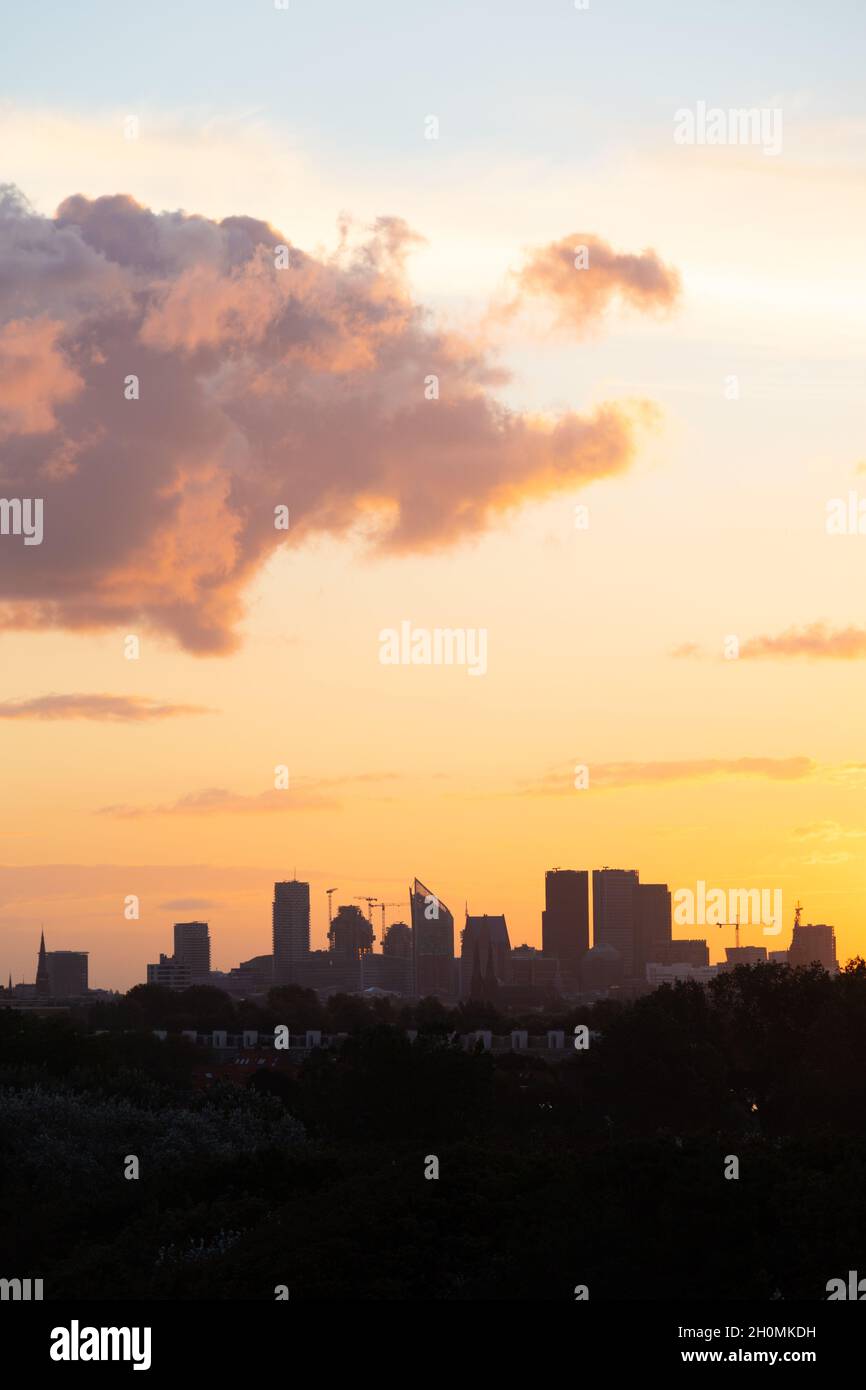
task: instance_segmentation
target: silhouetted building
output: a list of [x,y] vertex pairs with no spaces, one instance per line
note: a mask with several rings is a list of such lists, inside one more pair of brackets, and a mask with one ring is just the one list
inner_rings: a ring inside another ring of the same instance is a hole
[[56,999],[72,998],[84,996],[88,991],[88,953],[75,951],[53,951],[46,953],[46,958],[50,996]]
[[[561,993],[561,964],[557,957],[548,955],[527,944],[512,948],[509,964],[509,985],[503,992],[503,1001],[517,1003],[518,999],[528,1005]],[[577,978],[575,974],[575,987],[577,987]]]
[[385,929],[382,940],[382,955],[401,958],[412,960],[412,929],[404,922],[395,922]]
[[174,923],[174,960],[189,966],[192,983],[207,983],[211,968],[211,947],[208,923],[194,921]]
[[237,967],[231,969],[220,986],[235,996],[266,993],[273,985],[273,959],[271,955],[261,955],[239,963]]
[[621,956],[624,978],[634,977],[638,962],[637,936],[638,920],[638,891],[639,881],[637,871],[605,868],[593,871],[593,946],[611,946]]
[[673,939],[661,954],[662,958],[656,963],[665,965],[682,964],[689,964],[695,967],[709,966],[709,949],[706,939]]
[[419,998],[431,995],[453,997],[455,993],[454,922],[452,914],[436,895],[432,893],[416,878],[410,897],[413,949],[413,991]]
[[671,894],[667,884],[637,884],[637,922],[635,962],[635,974],[644,979],[646,963],[662,960],[666,949],[671,944],[672,923]]
[[50,996],[51,990],[47,964],[47,956],[44,938],[44,932],[42,930],[38,955],[35,989],[36,996],[46,998]]
[[309,883],[296,880],[275,882],[272,915],[274,984],[285,984],[295,982],[295,968],[306,959],[310,952],[310,892]]
[[[493,1003],[498,986],[509,981],[509,965],[511,950],[506,921],[504,915],[467,915],[461,936],[460,979],[460,992],[462,997],[482,998]],[[481,994],[473,994],[473,989],[477,987],[475,976],[476,962],[484,981],[484,988]]]
[[726,964],[730,969],[740,965],[751,965],[767,962],[768,956],[766,948],[760,946],[749,945],[737,947],[726,947]]
[[372,925],[356,905],[339,905],[330,925],[328,934],[331,951],[344,955],[358,956],[372,952],[374,937]]
[[792,941],[788,954],[788,960],[791,967],[806,966],[817,963],[830,973],[835,973],[838,969],[834,927],[826,924],[799,924],[794,926]]
[[161,953],[159,963],[147,964],[147,983],[158,985],[174,990],[188,989],[192,983],[190,967],[187,963],[175,961],[174,957]]
[[545,957],[554,957],[559,960],[562,979],[566,986],[577,987],[579,963],[589,948],[589,876],[586,870],[552,869],[545,873],[545,906],[542,913],[542,947]]
[[602,943],[590,949],[583,958],[580,964],[580,975],[581,989],[587,993],[604,993],[610,989],[623,983],[624,977],[624,970],[622,954],[610,944]]

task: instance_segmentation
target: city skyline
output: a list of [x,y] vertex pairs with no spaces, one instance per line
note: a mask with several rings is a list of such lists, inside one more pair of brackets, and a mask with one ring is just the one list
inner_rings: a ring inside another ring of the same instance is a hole
[[[684,902],[694,911],[694,895],[690,888],[671,889],[668,884],[640,882],[639,869],[548,869],[546,873],[539,942],[531,942],[507,925],[508,914],[472,913],[466,900],[462,927],[457,935],[453,915],[441,899],[416,878],[408,891],[404,914],[400,902],[381,900],[372,895],[353,895],[351,903],[332,902],[337,889],[326,890],[329,919],[324,943],[311,938],[311,884],[301,879],[274,880],[269,951],[249,954],[247,963],[271,961],[268,984],[298,983],[293,966],[323,952],[344,952],[360,926],[366,953],[404,955],[396,936],[386,945],[392,926],[407,933],[412,966],[398,992],[420,997],[428,993],[463,995],[476,949],[483,975],[503,947],[508,955],[518,948],[558,962],[557,991],[578,991],[578,964],[593,947],[613,948],[621,958],[623,980],[646,979],[649,962],[669,966],[678,961],[712,965],[787,956],[787,925],[759,920],[761,889],[732,889],[728,894],[699,882],[698,915],[682,920]],[[219,984],[244,966],[244,960],[212,965],[210,919],[172,923],[174,954],[159,953],[158,961],[146,966],[145,982],[182,988],[198,983]],[[802,905],[798,900],[791,921],[793,949],[799,932],[833,932],[833,958],[837,952],[836,927],[817,922],[801,925]],[[83,960],[84,979],[88,980],[88,952],[63,948],[46,953],[55,959]],[[37,993],[46,992],[45,933],[41,924]],[[437,956],[458,970],[453,978],[435,966]],[[735,905],[736,920],[726,920],[725,913],[735,910],[712,900],[714,894]],[[808,964],[802,937],[797,963]],[[91,984],[89,988],[117,990],[117,984]],[[9,969],[10,982],[31,987],[32,981],[15,979]],[[418,954],[425,957],[425,968],[419,973]],[[373,912],[382,912],[378,932]],[[264,987],[247,982],[252,993]],[[681,957],[676,955],[677,942],[683,945]],[[724,937],[717,939],[716,929],[725,929]]]
[[[308,865],[316,943],[327,931],[323,888],[395,896],[419,856],[452,905],[470,893],[538,943],[538,883],[551,862],[642,863],[650,881],[772,885],[835,923],[844,955],[866,952],[865,763],[858,730],[866,670],[860,591],[865,488],[860,396],[864,108],[854,41],[842,52],[816,9],[780,26],[742,2],[685,26],[675,7],[547,5],[543,24],[524,5],[506,6],[496,25],[497,63],[476,70],[488,20],[448,0],[418,35],[407,7],[385,4],[367,72],[349,56],[371,21],[347,7],[340,20],[347,46],[333,53],[325,16],[302,6],[247,15],[219,0],[203,29],[191,12],[173,18],[171,55],[149,29],[107,65],[99,56],[112,13],[101,0],[81,15],[19,16],[5,56],[4,179],[0,256],[16,283],[2,308],[0,425],[10,487],[45,502],[42,544],[0,535],[0,589],[6,681],[0,714],[6,809],[0,820],[0,924],[13,970],[27,969],[33,925],[89,937],[99,969],[121,980],[157,943],[164,903],[192,899],[178,914],[219,913],[233,959],[259,948],[260,897],[287,859]],[[782,149],[679,142],[677,113],[715,105],[783,111]],[[462,631],[468,664],[388,664],[381,634]],[[289,299],[304,326],[303,351],[279,328]],[[863,11],[847,2],[836,10],[851,35],[862,33]],[[62,293],[49,270],[62,261],[77,280]],[[143,903],[134,928],[121,913],[130,893]],[[659,32],[651,71],[638,56]]]

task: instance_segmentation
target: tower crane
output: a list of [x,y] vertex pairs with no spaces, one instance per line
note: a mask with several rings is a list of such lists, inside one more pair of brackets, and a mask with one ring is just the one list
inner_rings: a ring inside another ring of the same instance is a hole
[[380,907],[382,914],[381,933],[384,937],[385,927],[385,916],[386,908],[390,906],[403,906],[402,902],[385,902],[378,899],[376,906]]
[[333,894],[338,890],[332,888],[325,891],[328,899],[328,909],[329,925],[333,922],[332,901]]
[[365,901],[368,905],[368,919],[372,926],[372,907],[378,901],[374,896],[354,895],[356,901]]
[[719,928],[735,926],[735,935],[736,949],[739,950],[740,946],[740,941],[739,937],[740,929],[740,924],[739,913],[738,911],[735,923],[728,923],[722,922],[718,923]]

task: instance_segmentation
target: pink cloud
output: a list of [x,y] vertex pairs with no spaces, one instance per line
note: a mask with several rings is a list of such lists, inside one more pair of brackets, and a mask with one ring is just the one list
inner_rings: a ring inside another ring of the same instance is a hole
[[[218,653],[236,646],[247,584],[288,535],[274,527],[274,508],[289,507],[292,545],[319,534],[345,535],[363,525],[375,548],[408,552],[439,548],[488,529],[503,512],[529,500],[628,470],[634,460],[641,431],[655,418],[649,403],[606,403],[589,413],[545,419],[506,409],[495,393],[508,377],[479,340],[442,332],[409,293],[402,263],[414,237],[398,218],[380,218],[361,247],[343,240],[335,256],[317,259],[291,247],[289,269],[276,268],[283,234],[255,219],[155,214],[124,195],[66,199],[53,220],[36,215],[13,190],[0,196],[0,352],[17,365],[18,387],[0,396],[6,496],[44,498],[45,540],[22,560],[21,546],[0,546],[0,628],[146,626],[169,635],[191,652]],[[595,313],[617,293],[643,310],[671,300],[674,280],[652,253],[622,257],[594,238],[594,276],[578,290],[557,268],[555,243],[522,273],[525,292],[551,292],[571,320]],[[439,399],[425,400],[425,380],[439,379]],[[137,376],[139,399],[125,399],[125,381]]]

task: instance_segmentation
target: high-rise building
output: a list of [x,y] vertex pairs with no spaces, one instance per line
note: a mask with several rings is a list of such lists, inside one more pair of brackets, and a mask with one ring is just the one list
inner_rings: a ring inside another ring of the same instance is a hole
[[838,969],[836,953],[835,931],[833,926],[824,924],[798,924],[794,925],[792,941],[788,954],[788,961],[791,967],[806,966],[817,963],[830,973],[835,973]]
[[477,967],[483,971],[488,995],[494,987],[510,981],[509,964],[511,949],[505,915],[467,915],[461,935],[460,977],[460,993],[462,997],[482,997],[473,986],[473,972]]
[[51,996],[56,999],[81,997],[88,993],[88,953],[75,951],[53,951],[46,953],[47,969]]
[[639,964],[639,954],[637,938],[639,917],[638,900],[639,877],[637,871],[604,868],[593,872],[593,946],[609,945],[620,954],[624,979],[634,978]]
[[455,992],[454,919],[448,908],[416,878],[410,896],[412,931],[414,992],[420,997],[431,995],[454,997]]
[[207,983],[211,967],[210,940],[208,923],[195,921],[174,923],[174,959],[178,962],[189,966],[192,983]]
[[354,904],[338,906],[337,911],[332,920],[328,933],[331,951],[344,955],[349,955],[357,958],[372,952],[374,937],[373,927],[360,909]]
[[310,892],[309,883],[296,880],[275,882],[273,908],[273,952],[275,984],[293,983],[293,970],[306,959],[310,951]]
[[672,927],[671,894],[667,884],[637,884],[637,918],[635,974],[644,979],[646,965],[651,962],[662,962],[665,958],[665,952],[671,941]]
[[411,959],[412,953],[412,934],[411,929],[405,922],[395,922],[385,929],[382,940],[382,954],[403,959]]
[[579,963],[589,949],[589,876],[586,870],[552,869],[545,873],[545,906],[542,913],[542,949],[545,956],[559,959],[562,982],[567,987],[576,987]]

